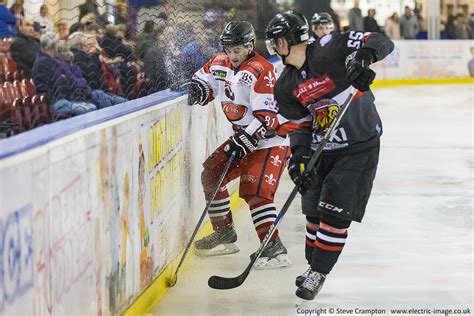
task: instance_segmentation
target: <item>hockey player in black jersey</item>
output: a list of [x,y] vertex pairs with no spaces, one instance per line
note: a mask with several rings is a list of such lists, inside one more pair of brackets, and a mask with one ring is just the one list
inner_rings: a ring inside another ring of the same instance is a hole
[[[352,31],[344,34],[330,33],[309,44],[308,37],[309,25],[303,15],[293,10],[275,15],[266,28],[267,47],[270,53],[280,55],[285,67],[274,88],[275,99],[281,115],[288,120],[290,143],[292,155],[288,162],[288,170],[291,178],[300,188],[302,196],[302,208],[307,220],[305,256],[310,266],[304,273],[296,278],[297,296],[307,300],[314,299],[341,254],[348,235],[347,231],[352,221],[360,222],[363,218],[377,168],[382,125],[374,104],[374,96],[369,88],[375,76],[369,65],[386,57],[394,49],[394,44],[383,34]],[[351,85],[359,90],[323,152],[309,179],[303,179],[302,173],[314,150],[339,110],[339,105],[343,103],[350,93]]]

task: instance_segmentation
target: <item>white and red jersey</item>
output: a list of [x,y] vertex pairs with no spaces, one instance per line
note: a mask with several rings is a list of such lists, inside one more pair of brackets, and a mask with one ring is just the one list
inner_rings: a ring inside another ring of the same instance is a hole
[[249,134],[259,139],[258,149],[279,146],[289,146],[286,138],[277,135],[271,138],[262,138],[261,132],[263,127],[269,131],[275,131],[278,126],[277,110],[274,100],[273,90],[276,79],[273,65],[260,55],[256,53],[250,58],[243,62],[238,69],[235,69],[228,57],[225,53],[219,53],[206,63],[201,69],[196,72],[194,76],[205,81],[209,85],[211,92],[210,96],[206,104],[214,99],[214,97],[219,98],[222,109],[227,118],[233,125],[235,131],[243,129]]

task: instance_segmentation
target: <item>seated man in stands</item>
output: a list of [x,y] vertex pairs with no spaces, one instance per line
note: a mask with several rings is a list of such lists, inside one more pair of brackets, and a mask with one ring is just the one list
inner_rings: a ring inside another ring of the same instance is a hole
[[101,49],[94,35],[82,33],[83,34],[74,33],[68,41],[73,55],[72,63],[80,68],[89,86],[93,89],[99,89],[106,90],[106,85],[103,76],[101,63],[99,55]]
[[31,77],[31,71],[37,55],[40,51],[39,41],[38,38],[39,34],[34,31],[32,21],[27,19],[22,19],[18,26],[18,33],[16,38],[11,47],[11,55],[13,59],[16,63],[18,69],[23,70],[28,77]]

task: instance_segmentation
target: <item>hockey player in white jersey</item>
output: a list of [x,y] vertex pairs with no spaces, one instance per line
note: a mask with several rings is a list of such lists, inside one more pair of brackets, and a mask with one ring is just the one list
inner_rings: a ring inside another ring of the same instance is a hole
[[[276,129],[278,125],[277,110],[274,103],[273,90],[275,79],[274,66],[254,50],[255,33],[252,25],[245,21],[234,21],[227,24],[219,39],[224,51],[216,55],[195,74],[187,87],[189,105],[206,105],[215,98],[219,98],[222,110],[233,127],[235,134],[217,148],[203,163],[202,184],[207,202],[225,165],[232,152],[236,153],[236,159],[231,165],[214,200],[211,204],[208,213],[214,230],[212,234],[195,242],[196,254],[205,256],[227,254],[239,251],[236,244],[237,236],[232,219],[229,195],[226,185],[229,181],[240,177],[239,195],[246,201],[249,206],[256,232],[260,240],[264,238],[277,215],[274,197],[282,173],[285,167],[288,153],[288,146],[286,138],[276,135]],[[256,269],[278,268],[292,265],[277,230],[256,264]]]

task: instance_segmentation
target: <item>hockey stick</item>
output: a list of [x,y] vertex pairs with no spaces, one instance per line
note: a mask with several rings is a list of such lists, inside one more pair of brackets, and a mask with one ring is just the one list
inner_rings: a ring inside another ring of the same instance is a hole
[[217,183],[216,187],[201,216],[188,243],[182,256],[174,273],[168,280],[168,284],[171,288],[176,284],[177,280],[177,275],[180,268],[184,260],[201,225],[204,219],[211,204],[214,200],[221,185],[230,166],[235,159],[236,153],[232,151],[232,153],[225,165],[221,175]]
[[[253,267],[257,259],[260,257],[274,232],[296,196],[298,192],[299,186],[295,186],[265,237],[257,250],[253,256],[251,256],[251,260],[247,267],[239,276],[230,278],[217,276],[211,276],[208,281],[209,287],[222,290],[235,288],[243,284]],[[302,176],[302,177],[307,178],[316,164],[320,155],[339,124],[343,116],[354,97],[357,92],[356,88],[351,88],[349,95],[342,105],[336,119],[332,122],[323,139],[316,150],[312,155]]]

